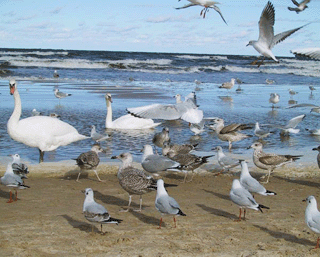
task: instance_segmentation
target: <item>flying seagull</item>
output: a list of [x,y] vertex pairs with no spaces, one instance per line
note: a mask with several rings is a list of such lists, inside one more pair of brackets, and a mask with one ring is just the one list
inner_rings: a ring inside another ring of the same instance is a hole
[[315,47],[311,48],[306,48],[293,50],[289,51],[297,56],[305,56],[313,59],[320,60],[320,48],[318,47]]
[[201,10],[200,15],[200,17],[201,15],[204,19],[206,14],[209,10],[209,8],[211,8],[218,12],[224,22],[227,24],[227,23],[224,18],[219,7],[217,6],[216,5],[216,4],[220,4],[219,2],[204,0],[187,0],[192,3],[188,4],[187,4],[181,7],[175,8],[178,9],[182,9],[190,7],[199,5],[205,7]]
[[[300,29],[306,25],[290,30],[274,35],[275,12],[273,4],[269,0],[262,12],[259,23],[259,36],[258,40],[251,40],[246,46],[252,45],[259,53],[265,57],[272,58],[275,62],[279,62],[272,52],[271,49],[277,44],[284,40],[292,34]],[[259,66],[261,65],[264,59],[263,59]]]
[[307,4],[311,1],[309,0],[305,0],[300,3],[296,2],[298,1],[292,0],[293,4],[297,6],[298,7],[292,8],[293,7],[289,7],[287,8],[291,11],[295,11],[297,14],[302,11],[306,9],[307,8],[308,8]]

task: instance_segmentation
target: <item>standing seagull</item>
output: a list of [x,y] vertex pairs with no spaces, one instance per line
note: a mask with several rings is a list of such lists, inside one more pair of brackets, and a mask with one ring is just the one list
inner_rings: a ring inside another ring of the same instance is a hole
[[178,9],[182,9],[187,8],[193,6],[198,6],[196,5],[202,6],[204,7],[200,13],[200,16],[204,15],[203,16],[203,18],[205,18],[206,12],[210,11],[209,10],[209,8],[211,8],[218,12],[222,19],[225,23],[226,25],[227,23],[224,18],[219,7],[215,5],[217,4],[221,4],[218,2],[206,0],[187,0],[192,3],[185,5],[181,7],[175,8]]
[[251,126],[244,124],[237,123],[233,123],[227,126],[224,126],[224,120],[220,118],[216,118],[213,120],[215,124],[213,127],[219,139],[223,141],[228,141],[229,145],[229,150],[231,153],[232,143],[232,142],[236,142],[241,140],[253,136],[249,135],[243,134],[239,132],[238,131],[251,128]]
[[[269,0],[262,12],[259,23],[259,36],[258,40],[251,40],[246,46],[252,45],[255,49],[257,51],[262,55],[269,58],[273,59],[275,62],[279,62],[274,55],[271,50],[276,44],[284,40],[289,36],[304,26],[290,30],[274,35],[274,28],[273,28],[275,21],[275,11],[272,4]],[[260,66],[263,61],[258,65]]]
[[10,156],[13,158],[12,165],[12,167],[14,174],[19,175],[23,180],[23,178],[27,178],[27,175],[29,172],[27,165],[21,163],[20,156],[19,154],[15,154]]
[[103,135],[97,132],[96,133],[96,129],[94,125],[91,125],[91,134],[90,132],[91,139],[97,142],[100,142],[105,140],[109,138],[111,137],[108,135]]
[[[96,222],[101,224],[101,233],[103,233],[102,228],[102,224],[108,224],[113,223],[118,225],[123,220],[119,219],[116,219],[111,217],[105,207],[95,202],[94,197],[94,193],[92,189],[90,188],[86,188],[84,192],[85,194],[85,198],[83,206],[83,213],[86,219],[91,222]],[[93,227],[92,225],[92,229],[93,231]]]
[[312,150],[317,151],[319,152],[317,156],[317,162],[319,169],[320,167],[320,146],[317,147],[312,149]]
[[63,98],[67,97],[72,95],[72,94],[60,92],[58,88],[55,88],[55,89],[54,93],[55,97],[59,99],[59,105],[60,103],[60,99]]
[[308,8],[307,4],[311,1],[309,0],[305,0],[300,3],[296,2],[298,1],[292,0],[293,4],[297,6],[298,7],[292,8],[293,7],[289,7],[287,8],[291,11],[295,11],[298,15],[299,13],[300,12],[306,9],[307,8]]
[[141,162],[141,164],[144,169],[145,170],[150,173],[154,173],[156,174],[163,171],[180,169],[183,167],[177,162],[172,160],[165,156],[159,155],[153,153],[153,150],[151,145],[145,145],[143,150],[143,154]]
[[232,187],[230,193],[230,198],[232,202],[239,206],[239,217],[237,221],[241,221],[241,213],[242,207],[244,210],[244,215],[243,220],[245,220],[246,209],[248,208],[261,211],[263,213],[262,208],[270,209],[268,207],[258,204],[248,190],[243,187],[238,179],[234,179],[233,182]]
[[259,168],[266,170],[268,170],[268,175],[266,183],[270,182],[269,181],[270,175],[274,170],[275,169],[288,163],[294,162],[295,161],[299,159],[302,155],[295,156],[293,155],[280,155],[273,153],[266,153],[262,151],[263,145],[259,142],[255,142],[255,143],[250,146],[250,147],[254,149],[253,156],[253,161],[255,165]]
[[234,84],[235,86],[235,81],[236,81],[233,77],[230,82],[226,82],[224,83],[220,86],[219,87],[219,88],[223,88],[228,89],[229,92],[229,89],[233,88]]
[[242,160],[240,160],[241,168],[240,181],[241,185],[251,193],[258,193],[258,194],[267,196],[268,195],[276,195],[276,193],[265,189],[256,179],[251,176],[246,161]]
[[76,164],[80,167],[80,170],[76,181],[79,182],[79,178],[82,171],[85,170],[93,170],[95,173],[99,181],[102,182],[102,181],[99,177],[96,169],[99,164],[100,160],[98,154],[100,152],[105,152],[105,150],[103,150],[99,144],[94,144],[89,152],[82,153],[74,160],[76,160]]
[[254,132],[255,135],[260,139],[264,138],[270,135],[270,134],[274,132],[272,132],[265,130],[261,129],[258,122],[256,122]]
[[226,170],[229,171],[229,169],[230,169],[239,165],[240,165],[239,160],[231,157],[226,156],[223,151],[221,146],[218,146],[213,149],[217,151],[218,162],[219,164],[223,169],[224,170],[220,172],[216,175],[218,175],[224,171]]
[[[137,211],[142,212],[142,195],[156,190],[157,188],[156,180],[151,177],[146,175],[144,171],[137,169],[132,167],[133,158],[130,153],[123,153],[117,156],[112,156],[111,159],[118,159],[122,161],[122,165],[119,168],[117,175],[120,185],[124,190],[128,192],[129,196],[129,201],[127,209],[123,211],[128,212],[131,204],[132,195],[140,195],[140,207]],[[177,185],[165,184],[165,186],[175,186]]]
[[272,109],[275,108],[274,104],[277,104],[280,100],[280,95],[276,93],[272,93],[270,94],[269,103],[272,103]]
[[[157,182],[157,192],[155,202],[155,207],[161,214],[162,215],[173,215],[174,223],[176,229],[176,220],[175,216],[187,216],[181,210],[179,205],[174,198],[170,197],[166,191],[165,187],[164,186],[164,181],[160,178]],[[159,229],[161,228],[162,220],[162,216],[160,219]]]
[[[21,189],[30,188],[30,187],[26,185],[25,186],[23,181],[19,175],[14,174],[11,163],[10,162],[7,166],[7,167],[6,171],[4,175],[0,180],[2,184],[8,187],[13,187],[15,192],[15,199],[14,201],[17,201],[17,189]],[[12,196],[12,192],[10,188],[10,198],[8,202],[6,203],[11,203],[13,202]]]
[[[313,231],[319,234],[320,232],[320,213],[318,210],[317,206],[317,202],[314,196],[309,196],[303,201],[307,202],[307,205],[305,213],[305,221],[308,227]],[[320,237],[318,237],[317,242],[317,243],[314,249],[320,248],[319,247]]]

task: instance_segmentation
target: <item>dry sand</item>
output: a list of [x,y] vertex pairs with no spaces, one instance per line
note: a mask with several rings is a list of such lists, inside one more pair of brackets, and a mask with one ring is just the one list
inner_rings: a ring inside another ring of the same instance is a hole
[[[227,175],[215,176],[209,173],[202,173],[195,176],[191,183],[181,184],[182,177],[173,175],[165,177],[165,182],[178,184],[177,188],[169,188],[168,193],[176,199],[187,216],[177,218],[177,228],[173,227],[173,218],[165,215],[162,229],[157,229],[160,215],[154,208],[155,191],[143,196],[143,209],[141,213],[131,211],[126,213],[118,211],[128,204],[128,194],[119,186],[116,175],[118,165],[102,163],[97,170],[106,183],[99,183],[93,172],[82,176],[79,183],[75,182],[77,171],[75,164],[62,162],[57,164],[51,163],[30,166],[31,173],[25,183],[32,188],[19,191],[18,201],[10,204],[5,203],[9,197],[8,188],[0,186],[0,205],[1,229],[0,238],[1,256],[320,256],[320,250],[311,250],[316,244],[317,235],[308,228],[303,220],[306,204],[301,201],[309,195],[313,195],[320,201],[319,192],[320,176],[288,178],[281,173],[289,174],[290,167],[272,177],[270,183],[266,186],[269,190],[276,191],[279,195],[267,197],[256,195],[256,201],[271,208],[263,213],[252,210],[247,210],[247,221],[235,222],[239,213],[238,207],[229,200],[229,193],[232,182],[239,175]],[[80,191],[90,186],[95,192],[96,201],[105,206],[113,217],[123,219],[120,225],[109,224],[103,226],[104,234],[100,234],[100,224],[94,224],[94,232],[91,232],[91,223],[84,218],[82,211],[84,194]],[[305,174],[317,174],[317,167],[313,167],[304,169]],[[133,207],[138,208],[139,199],[136,195],[133,199]],[[6,167],[0,166],[0,176],[4,173]]]

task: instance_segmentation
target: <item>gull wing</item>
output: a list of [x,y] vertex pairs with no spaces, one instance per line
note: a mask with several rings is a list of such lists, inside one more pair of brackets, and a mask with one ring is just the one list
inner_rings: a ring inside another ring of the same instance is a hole
[[179,119],[181,116],[181,112],[180,108],[177,108],[177,105],[173,105],[171,104],[167,105],[157,104],[154,104],[145,106],[133,108],[127,108],[127,111],[131,114],[138,117],[156,119],[172,120]]
[[187,8],[192,6],[196,6],[198,4],[191,3],[190,4],[184,5],[185,6],[174,8],[177,9],[182,9]]
[[217,12],[218,12],[222,19],[225,23],[226,24],[228,25],[223,16],[221,12],[219,7],[215,5],[211,6],[213,7],[209,7],[212,8]]
[[319,106],[312,104],[304,103],[300,103],[302,104],[298,104],[287,107],[287,109],[291,108],[306,107],[319,107]]
[[304,48],[306,49],[302,49],[292,50],[291,52],[296,55],[300,55],[309,57],[311,58],[320,60],[320,48]]
[[252,128],[252,126],[245,124],[237,123],[233,123],[231,124],[226,126],[219,132],[222,134],[224,134],[237,131],[242,130],[248,129]]
[[300,115],[295,117],[290,120],[289,121],[284,128],[286,129],[290,128],[294,128],[307,116],[305,115]]
[[303,27],[307,25],[307,24],[300,27],[290,30],[280,33],[274,36],[274,37],[270,45],[270,49],[271,49],[277,44],[281,42],[294,33]]
[[259,36],[258,41],[266,43],[267,46],[270,46],[272,44],[274,35],[274,28],[273,28],[275,21],[275,11],[273,6],[271,2],[269,0],[263,11],[260,18],[259,23]]
[[[298,1],[293,0],[292,0],[293,4],[297,6],[301,5],[297,2]],[[309,2],[309,1],[308,0],[308,2]]]
[[265,155],[267,156],[260,157],[259,160],[262,163],[268,165],[278,165],[288,161],[288,158],[284,157],[286,156],[280,155]]

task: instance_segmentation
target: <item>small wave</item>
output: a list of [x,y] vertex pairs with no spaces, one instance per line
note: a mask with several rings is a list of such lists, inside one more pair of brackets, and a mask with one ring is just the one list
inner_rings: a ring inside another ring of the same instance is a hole
[[209,59],[212,57],[210,56],[204,56],[188,55],[176,55],[173,57],[185,59],[189,59],[193,60],[192,59],[196,60],[203,59]]

